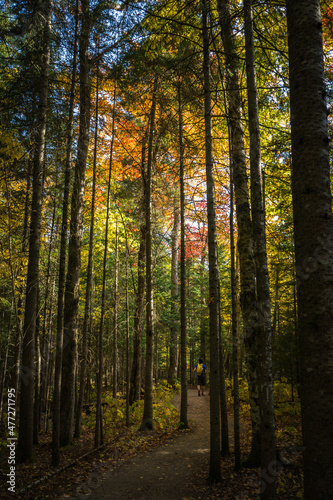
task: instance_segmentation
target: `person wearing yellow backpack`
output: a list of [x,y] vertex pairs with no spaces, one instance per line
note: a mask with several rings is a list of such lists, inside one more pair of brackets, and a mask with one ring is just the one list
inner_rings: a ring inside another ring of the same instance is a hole
[[199,362],[195,365],[194,372],[196,372],[197,376],[197,382],[198,396],[200,396],[200,390],[202,397],[204,394],[205,380],[206,378],[207,368],[205,364],[203,364],[203,358],[199,357]]

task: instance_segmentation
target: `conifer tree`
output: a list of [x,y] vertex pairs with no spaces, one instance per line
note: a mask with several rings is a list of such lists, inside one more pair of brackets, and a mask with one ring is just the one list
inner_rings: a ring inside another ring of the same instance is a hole
[[213,155],[211,105],[210,70],[209,29],[208,25],[209,9],[209,1],[203,2],[202,21],[203,43],[203,65],[205,98],[204,102],[205,122],[205,154],[206,166],[207,200],[208,238],[209,268],[209,280],[210,342],[210,458],[209,479],[212,483],[221,481],[220,454],[220,397],[219,378],[220,374],[219,365],[219,320],[220,304],[219,281],[218,254],[215,209],[215,185],[213,167]]
[[61,389],[61,420],[60,441],[61,447],[71,443],[73,436],[74,413],[75,399],[75,382],[77,361],[78,320],[79,289],[81,266],[81,249],[83,226],[83,197],[85,186],[85,178],[89,139],[89,134],[91,106],[91,79],[90,72],[89,47],[91,24],[89,9],[89,0],[82,0],[81,4],[82,12],[81,30],[79,40],[80,82],[80,127],[78,143],[78,148],[71,205],[70,237],[68,251],[68,264],[65,289],[63,355]]
[[291,123],[292,159],[292,184],[298,314],[298,339],[299,337],[302,428],[304,452],[304,496],[306,500],[331,498],[333,489],[333,436],[332,431],[333,397],[333,231],[332,200],[330,186],[330,162],[323,52],[322,29],[319,0],[302,0],[298,2],[287,0]]
[[36,86],[35,91],[38,98],[38,107],[35,136],[33,168],[33,183],[29,243],[29,255],[27,279],[22,352],[22,364],[21,387],[19,438],[18,440],[17,459],[22,462],[33,459],[33,398],[35,367],[35,331],[37,324],[37,316],[40,261],[40,248],[43,190],[43,168],[45,153],[45,141],[47,118],[47,107],[49,87],[49,76],[51,33],[51,0],[44,0],[35,12],[35,39],[42,39],[42,45],[36,63],[36,68],[40,68],[40,74],[35,75]]

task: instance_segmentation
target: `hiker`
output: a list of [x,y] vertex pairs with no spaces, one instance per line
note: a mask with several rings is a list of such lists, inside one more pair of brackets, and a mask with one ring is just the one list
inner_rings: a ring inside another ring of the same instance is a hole
[[197,375],[197,382],[198,396],[200,396],[200,389],[202,397],[204,394],[205,380],[207,371],[207,367],[203,363],[203,358],[200,357],[199,360],[198,364],[195,365],[194,371],[196,371]]

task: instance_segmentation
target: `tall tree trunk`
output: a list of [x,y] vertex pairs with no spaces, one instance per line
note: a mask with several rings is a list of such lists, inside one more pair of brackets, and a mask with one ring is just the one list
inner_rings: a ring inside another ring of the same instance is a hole
[[233,398],[234,420],[234,438],[235,460],[235,470],[240,470],[241,466],[240,433],[239,408],[239,393],[238,346],[239,341],[237,327],[237,284],[236,279],[235,256],[234,220],[234,190],[233,177],[232,162],[230,162],[230,248],[231,270],[231,288],[232,322],[232,365],[233,371],[232,375],[233,379]]
[[[16,324],[16,332],[14,356],[14,365],[12,375],[12,382],[11,386],[15,389],[17,407],[19,407],[19,392],[20,372],[21,360],[22,340],[23,320],[21,312],[23,308],[24,298],[24,287],[21,286],[18,299],[16,304],[15,295],[14,282],[12,282],[12,290],[15,308]],[[28,246],[29,218],[29,210],[31,190],[31,160],[29,154],[26,185],[26,189],[25,204],[23,225],[22,246],[21,253],[23,257],[26,253]]]
[[[5,311],[3,311],[3,325],[7,324],[7,337],[5,355],[3,362],[3,371],[1,380],[0,401],[0,421],[2,421],[3,409],[3,397],[5,386],[5,382],[7,370],[8,352],[10,341],[10,337],[12,325],[12,313],[14,311],[16,328],[16,334],[14,340],[15,349],[14,354],[14,367],[10,379],[9,386],[14,389],[15,397],[15,404],[19,406],[19,394],[18,387],[20,359],[20,352],[22,333],[22,321],[20,311],[22,307],[24,289],[22,284],[17,299],[16,285],[15,287],[17,274],[14,269],[12,234],[12,220],[11,197],[11,191],[8,182],[7,175],[6,162],[4,159],[4,177],[6,189],[5,195],[7,204],[8,230],[9,267],[11,282],[11,288],[12,296],[11,307],[8,320],[5,320]],[[27,242],[29,209],[28,205],[30,192],[26,197],[25,210],[25,214],[23,232],[22,257],[27,247]],[[27,182],[27,187],[29,190],[30,182]],[[26,176],[30,178],[30,173]],[[3,333],[5,335],[5,327]]]
[[277,328],[279,312],[279,303],[280,287],[279,280],[280,270],[280,266],[279,261],[276,266],[275,290],[275,295],[274,308],[272,326],[272,345],[274,345],[275,336],[277,332]]
[[41,357],[40,324],[40,290],[38,285],[37,296],[37,310],[36,319],[35,342],[35,360],[34,393],[34,420],[33,443],[34,445],[38,445],[38,439],[40,428],[40,403],[41,369]]
[[140,230],[140,243],[138,255],[138,282],[136,296],[134,319],[133,358],[131,380],[130,400],[130,404],[140,399],[141,381],[141,344],[144,314],[144,309],[145,271],[146,233],[145,224],[142,222]]
[[261,486],[260,499],[265,500],[273,500],[276,496],[276,471],[275,428],[273,398],[271,310],[266,244],[265,224],[263,206],[261,184],[261,153],[258,104],[253,33],[252,0],[244,0],[245,38],[247,85],[250,144],[251,199],[255,267],[256,265],[256,285],[258,309],[258,340],[257,338],[259,399],[260,413],[261,454]]
[[158,346],[159,348],[158,339],[158,332],[155,328],[154,330],[154,353],[155,359],[153,371],[153,378],[156,386],[158,385],[159,375],[159,355]]
[[177,365],[178,331],[178,257],[179,253],[178,248],[180,221],[179,196],[175,196],[174,201],[174,223],[171,236],[171,311],[171,319],[170,344],[170,358],[168,376],[168,382],[172,387],[175,382]]
[[[7,370],[8,354],[10,339],[11,326],[11,322],[9,319],[8,323],[7,336],[5,341],[5,345],[6,345],[4,354],[2,357],[1,363],[0,378],[0,421],[2,421],[3,415],[4,392],[5,386],[5,382]],[[10,313],[10,317],[11,315],[13,307],[13,301],[12,304]],[[17,395],[15,391],[15,400]]]
[[104,444],[103,416],[102,397],[103,370],[103,330],[100,329],[98,337],[98,362],[97,385],[97,391],[96,414],[95,437],[95,441],[94,445],[96,449],[100,445]]
[[247,463],[254,465],[260,465],[260,425],[259,398],[257,374],[257,356],[256,347],[258,328],[258,311],[256,299],[255,276],[255,265],[253,255],[253,243],[247,174],[242,123],[242,102],[239,87],[239,58],[235,46],[230,10],[230,0],[217,0],[217,4],[222,41],[225,54],[226,76],[226,88],[228,104],[228,114],[230,129],[230,155],[232,166],[235,191],[235,199],[238,230],[238,246],[240,266],[241,296],[241,304],[244,326],[244,340],[247,356],[247,370],[251,411],[252,429],[252,443],[250,456]]
[[130,382],[130,355],[129,348],[130,344],[129,331],[129,302],[128,279],[128,256],[129,250],[128,252],[127,232],[126,234],[126,426],[129,427],[130,419],[129,404]]
[[17,455],[18,463],[33,459],[33,394],[34,388],[35,354],[34,350],[37,307],[37,296],[39,279],[40,257],[40,247],[43,189],[43,171],[45,140],[47,117],[47,109],[49,78],[51,25],[51,0],[45,0],[38,11],[38,25],[42,24],[43,45],[40,64],[41,72],[37,81],[39,97],[33,172],[33,184],[29,244],[29,252],[23,337],[20,413],[19,433]]
[[43,398],[44,423],[43,428],[44,432],[48,433],[49,417],[49,396],[52,385],[52,379],[54,375],[54,364],[55,358],[52,350],[53,338],[52,340],[53,324],[53,310],[55,303],[56,270],[56,265],[54,264],[51,271],[53,276],[51,289],[50,296],[50,305],[48,313],[49,317],[48,324],[48,330],[46,333],[47,341],[45,359],[44,363],[46,370],[46,382],[43,386],[44,393]]
[[[243,367],[244,349],[244,345],[241,338],[241,315],[240,292],[240,282],[239,257],[238,253],[239,252],[235,251],[235,259],[236,260],[235,267],[235,273],[236,295],[236,324],[237,346],[238,346],[237,350],[238,360],[239,360],[238,365],[238,377],[243,378]],[[236,245],[235,250],[236,250],[237,246]]]
[[155,130],[155,120],[158,80],[155,76],[152,97],[148,145],[147,171],[146,180],[146,352],[145,375],[145,385],[144,408],[143,417],[140,430],[153,430],[153,412],[152,399],[153,377],[153,353],[154,331],[153,289],[152,268],[152,175],[153,149]]
[[70,235],[68,253],[68,267],[66,279],[65,296],[63,354],[61,389],[61,416],[60,445],[65,446],[72,441],[74,417],[75,393],[75,383],[77,352],[78,322],[79,288],[81,265],[81,249],[83,226],[83,199],[85,184],[85,177],[89,140],[90,112],[90,95],[91,91],[90,76],[90,64],[88,51],[91,26],[91,21],[89,13],[89,0],[81,0],[82,22],[79,40],[80,70],[80,127],[78,143],[78,154],[76,163],[71,208]]
[[42,420],[42,414],[45,410],[47,400],[46,400],[48,389],[49,380],[46,374],[48,374],[50,353],[50,331],[51,329],[47,322],[52,320],[51,319],[50,311],[52,310],[52,299],[53,301],[52,291],[54,288],[54,280],[51,275],[52,270],[52,251],[54,247],[54,240],[56,229],[56,214],[57,198],[55,197],[53,205],[53,210],[48,247],[48,254],[45,281],[45,288],[43,314],[43,322],[41,330],[40,344],[41,366],[41,372],[42,376],[40,380],[40,391],[38,407],[39,408],[38,415],[38,427],[40,431]]
[[298,307],[298,332],[300,355],[302,429],[304,452],[304,498],[322,500],[331,498],[333,489],[333,441],[332,426],[333,404],[333,336],[332,332],[333,312],[333,226],[330,184],[329,138],[328,133],[325,80],[323,58],[320,5],[319,0],[304,0],[298,2],[287,0],[291,118],[292,164],[292,187]]
[[114,273],[115,277],[114,286],[114,313],[113,336],[113,397],[117,399],[118,383],[118,284],[119,254],[119,250],[118,246],[119,242],[118,216],[117,215],[116,224],[116,231],[115,254],[115,262]]
[[181,339],[180,354],[181,393],[180,424],[181,428],[188,428],[188,414],[187,375],[187,329],[186,306],[186,237],[185,214],[185,182],[184,178],[185,174],[184,155],[183,120],[183,114],[181,80],[178,87],[179,124],[179,151],[180,173],[180,215],[181,237],[180,283],[180,335]]
[[205,270],[204,272],[206,257],[206,242],[202,249],[202,254],[200,260],[200,352],[199,356],[200,356],[206,361],[207,357],[206,356],[206,324],[205,320],[207,308],[206,299],[206,291],[204,283],[204,278]]
[[229,431],[228,418],[227,401],[227,397],[225,379],[225,369],[224,354],[222,345],[221,318],[221,313],[219,310],[219,343],[220,347],[219,352],[220,374],[219,372],[220,380],[220,400],[221,422],[221,456],[225,457],[230,455],[229,444]]
[[108,175],[107,203],[106,210],[106,219],[104,241],[103,273],[102,283],[101,306],[101,313],[99,329],[99,338],[102,339],[104,332],[104,326],[106,303],[106,289],[107,267],[108,246],[109,236],[109,226],[110,212],[111,192],[112,169],[113,161],[113,153],[115,130],[116,88],[117,90],[117,78],[116,78],[114,90],[113,100],[112,123],[112,130],[110,148],[109,168]]
[[145,272],[146,250],[146,216],[145,212],[146,208],[145,204],[146,194],[146,146],[148,127],[142,141],[141,176],[143,187],[143,199],[140,201],[142,217],[144,217],[144,222],[141,222],[140,231],[140,243],[138,257],[138,282],[136,296],[134,319],[133,357],[131,380],[130,403],[132,405],[134,401],[140,400],[141,396],[142,364],[142,339],[145,305]]
[[89,240],[89,249],[87,271],[87,278],[85,300],[85,308],[83,325],[82,330],[82,341],[81,362],[81,366],[79,366],[80,376],[80,382],[78,402],[76,413],[76,420],[74,437],[76,438],[80,437],[82,412],[84,399],[86,376],[87,350],[88,335],[92,332],[88,330],[91,325],[90,319],[91,299],[92,295],[93,273],[94,238],[95,209],[96,187],[97,150],[98,132],[99,94],[99,64],[97,64],[96,91],[95,116],[94,146],[93,167],[93,177],[91,201],[90,227]]
[[219,276],[218,259],[217,238],[215,214],[215,185],[213,167],[212,120],[211,115],[210,62],[210,47],[208,22],[209,12],[209,0],[204,0],[203,5],[202,17],[203,35],[203,57],[204,89],[205,97],[204,101],[205,117],[205,141],[206,163],[207,201],[208,235],[209,270],[209,301],[210,323],[209,329],[210,335],[210,454],[209,481],[213,483],[221,482],[220,451],[220,424],[219,353],[219,303],[220,299],[219,292]]
[[67,236],[68,230],[69,195],[71,166],[73,135],[74,101],[75,97],[75,89],[77,65],[79,17],[78,11],[79,0],[76,0],[75,17],[75,24],[74,47],[72,69],[72,76],[69,107],[69,115],[67,127],[66,152],[66,157],[64,183],[64,190],[62,212],[62,219],[58,277],[57,318],[57,334],[55,360],[54,381],[54,385],[52,407],[53,416],[52,421],[52,457],[51,466],[58,466],[60,462],[60,409],[61,387],[62,356],[63,344],[64,316],[64,298],[65,284],[66,262]]

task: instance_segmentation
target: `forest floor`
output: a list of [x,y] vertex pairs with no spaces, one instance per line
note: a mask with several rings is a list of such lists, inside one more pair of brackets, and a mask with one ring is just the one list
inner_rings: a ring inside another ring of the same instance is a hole
[[[35,464],[24,464],[16,466],[16,494],[11,496],[6,487],[0,489],[0,498],[18,498],[26,500],[56,498],[62,500],[84,499],[99,500],[115,498],[119,500],[191,500],[209,499],[234,500],[259,499],[259,469],[243,469],[236,472],[234,468],[233,441],[233,420],[229,418],[230,456],[221,460],[222,480],[221,484],[209,485],[206,480],[209,468],[209,395],[198,397],[196,388],[188,388],[188,414],[190,429],[181,431],[169,429],[134,433],[122,432],[98,451],[91,452],[91,436],[84,435],[77,444],[63,451],[62,467],[55,470],[49,467],[51,450],[49,441],[42,442],[36,449]],[[278,499],[292,499],[303,498],[302,487],[302,466],[298,432],[296,436],[297,419],[293,419],[289,406],[285,411],[287,419],[277,431],[277,437],[279,448],[292,463],[289,467],[280,468],[278,475]],[[242,460],[245,460],[250,449],[251,435],[249,418],[242,418],[241,433]],[[0,456],[0,473],[2,485],[7,480],[5,471],[8,467],[3,456]],[[176,408],[180,408],[180,396],[176,395],[172,402]]]

